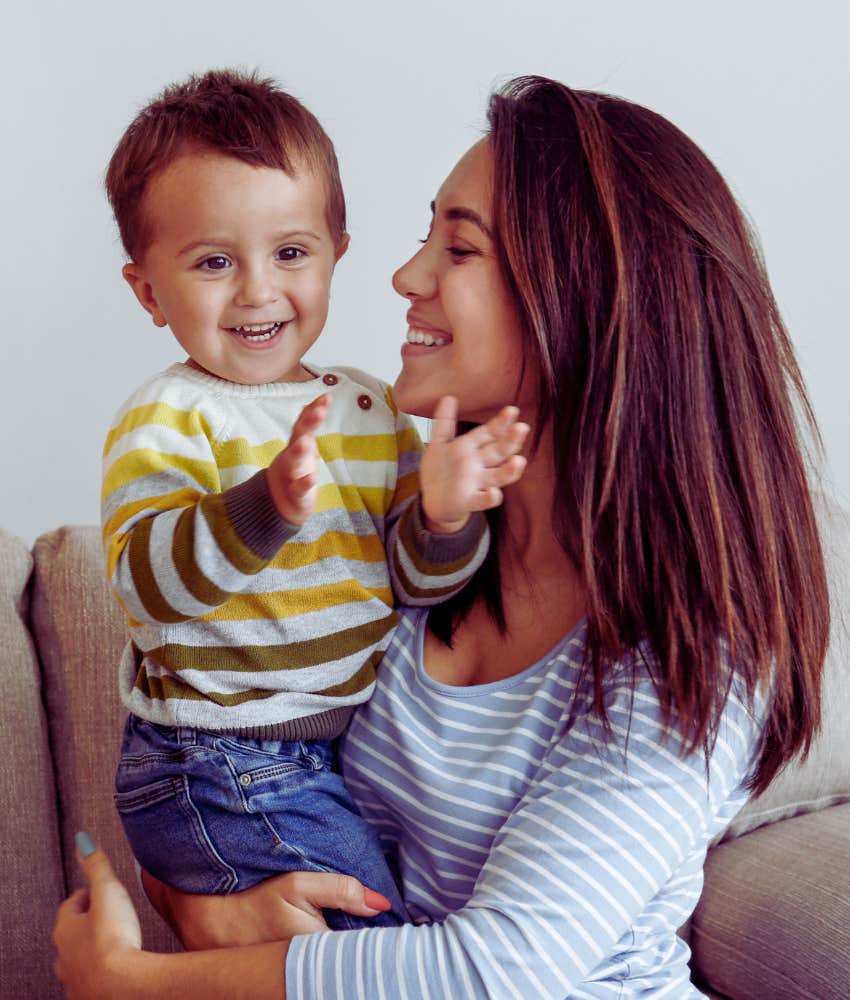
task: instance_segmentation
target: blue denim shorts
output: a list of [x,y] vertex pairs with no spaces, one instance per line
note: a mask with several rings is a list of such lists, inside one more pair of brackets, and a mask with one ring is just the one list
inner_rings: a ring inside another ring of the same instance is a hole
[[171,886],[188,893],[221,894],[242,890],[281,872],[300,870],[351,874],[389,899],[394,909],[373,918],[361,918],[335,911],[325,911],[329,926],[342,929],[367,926],[396,926],[406,919],[406,911],[374,830],[361,816],[334,765],[334,744],[330,741],[275,741],[248,739],[199,730],[155,725],[131,715],[127,720],[115,785],[115,802],[133,852],[143,868]]

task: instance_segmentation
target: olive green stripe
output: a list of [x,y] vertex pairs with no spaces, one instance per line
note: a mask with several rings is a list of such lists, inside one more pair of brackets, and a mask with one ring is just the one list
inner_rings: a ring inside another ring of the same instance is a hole
[[140,600],[149,616],[155,621],[163,623],[177,623],[186,620],[187,616],[180,614],[169,604],[160,590],[155,580],[149,556],[150,548],[150,537],[154,519],[146,519],[137,524],[132,533],[128,547],[129,566],[135,588]]
[[336,661],[377,645],[396,623],[398,614],[393,611],[382,619],[313,639],[287,644],[200,647],[173,643],[152,648],[146,654],[151,660],[173,672],[187,670],[210,671],[253,672],[303,669]]
[[221,551],[238,571],[246,575],[254,575],[267,566],[269,560],[256,554],[244,544],[232,524],[225,506],[225,498],[222,493],[203,497],[200,503],[201,509],[211,532]]
[[[140,670],[134,687],[151,700],[175,699],[212,702],[222,707],[234,707],[249,701],[261,701],[287,692],[254,688],[233,694],[227,694],[216,692],[200,692],[177,677],[169,676],[149,676]],[[348,697],[366,689],[375,680],[375,669],[383,654],[375,651],[354,675],[342,683],[313,693],[319,695],[329,697]]]
[[459,588],[459,584],[455,583],[441,588],[421,588],[414,584],[407,575],[396,552],[392,555],[394,573],[401,585],[405,597],[430,599],[428,603],[437,603],[456,592]]
[[355,674],[347,680],[339,684],[321,690],[314,693],[328,697],[347,697],[366,689],[375,679],[375,671],[378,664],[384,655],[382,651],[374,651],[367,660]]
[[175,527],[172,542],[172,559],[182,583],[195,599],[209,607],[219,607],[230,596],[229,592],[221,589],[206,577],[198,566],[195,555],[195,523],[196,509],[192,507],[185,510],[180,516]]

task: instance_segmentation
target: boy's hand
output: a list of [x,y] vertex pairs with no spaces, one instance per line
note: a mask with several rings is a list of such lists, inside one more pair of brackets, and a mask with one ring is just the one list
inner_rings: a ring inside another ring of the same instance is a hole
[[326,416],[331,404],[331,395],[325,393],[304,407],[293,427],[288,445],[274,458],[267,471],[267,482],[273,500],[281,517],[293,524],[303,525],[314,511],[318,490],[316,475],[318,451],[314,435]]
[[448,395],[440,400],[434,412],[431,440],[425,450],[420,468],[421,504],[426,527],[434,533],[451,533],[463,528],[472,512],[489,509],[502,503],[502,488],[518,480],[525,469],[526,459],[519,452],[529,432],[529,425],[517,421],[519,410],[513,406],[505,407],[486,423],[461,436],[456,438],[457,399]]

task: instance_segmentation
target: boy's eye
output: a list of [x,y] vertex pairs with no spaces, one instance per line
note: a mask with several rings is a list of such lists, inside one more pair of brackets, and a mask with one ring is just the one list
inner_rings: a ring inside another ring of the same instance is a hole
[[215,255],[204,260],[200,263],[199,267],[203,269],[212,270],[222,270],[228,268],[230,265],[230,261],[225,257],[221,255]]
[[291,246],[286,246],[277,251],[277,255],[278,259],[285,262],[291,262],[305,256],[305,251],[297,247]]

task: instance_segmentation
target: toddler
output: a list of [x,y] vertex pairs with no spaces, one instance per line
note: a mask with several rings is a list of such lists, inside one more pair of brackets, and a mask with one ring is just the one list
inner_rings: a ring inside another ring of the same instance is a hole
[[[437,603],[462,587],[486,554],[488,536],[482,510],[500,501],[500,487],[519,478],[524,460],[517,454],[527,430],[511,407],[460,439],[451,430],[452,401],[443,401],[418,494],[420,443],[411,419],[398,412],[388,386],[354,368],[327,368],[304,359],[326,321],[331,275],[348,244],[344,201],[333,147],[315,117],[272,82],[223,70],[169,88],[137,116],[120,141],[107,170],[107,189],[129,260],[122,274],[157,327],[168,326],[189,357],[144,383],[120,410],[105,445],[102,499],[103,538],[110,581],[129,619],[130,641],[120,667],[121,698],[130,711],[116,778],[116,803],[133,850],[142,867],[174,887],[199,894],[239,891],[282,871],[301,869],[350,873],[392,904],[374,920],[394,924],[406,915],[380,845],[355,808],[334,765],[333,742],[374,687],[375,670],[396,622],[393,603]],[[329,913],[332,927],[359,926],[357,918]],[[377,912],[387,904],[367,892],[369,907]]]

